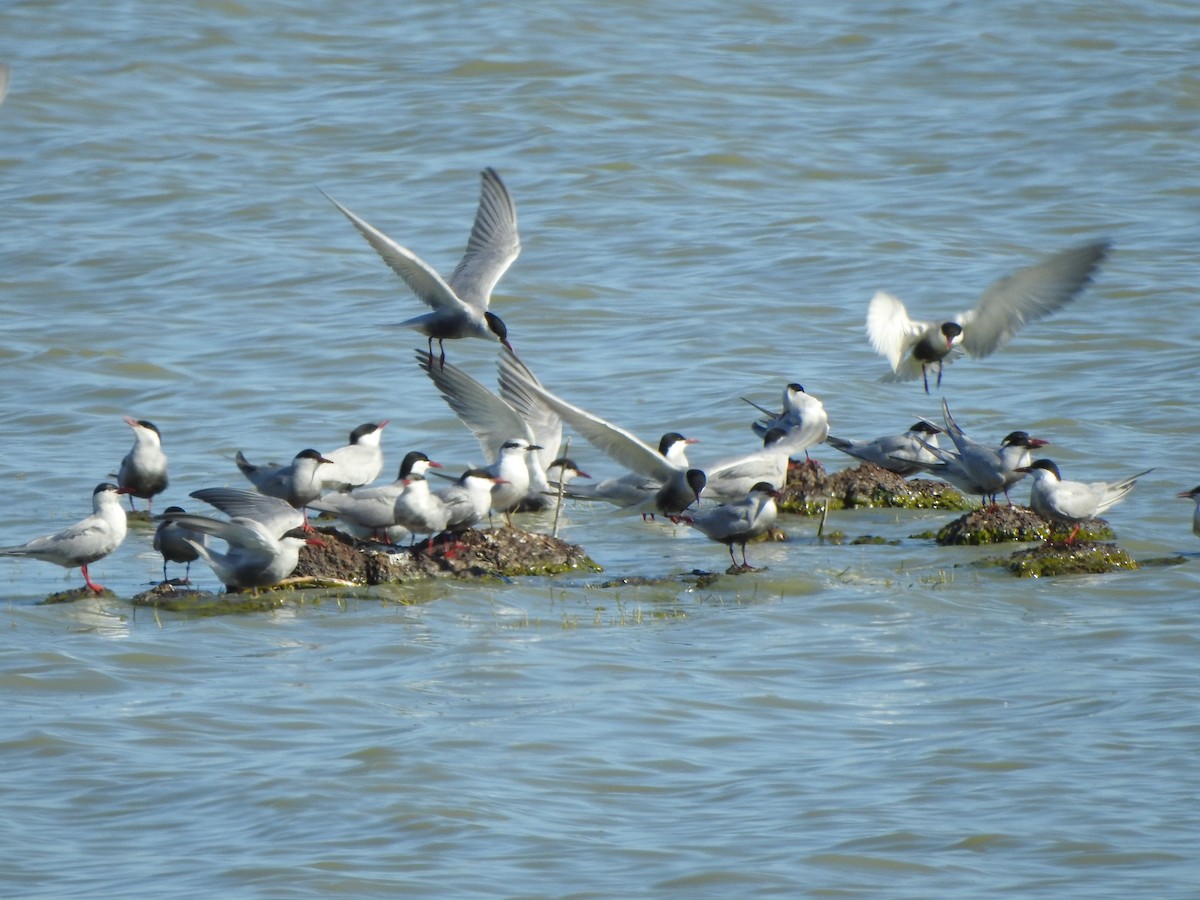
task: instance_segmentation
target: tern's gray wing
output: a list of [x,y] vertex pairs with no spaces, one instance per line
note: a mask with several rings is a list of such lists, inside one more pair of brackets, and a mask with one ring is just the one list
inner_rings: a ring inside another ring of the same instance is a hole
[[1110,241],[1099,241],[1060,252],[1034,265],[1018,271],[997,281],[988,288],[973,309],[960,315],[957,320],[963,329],[962,347],[971,357],[985,357],[1009,340],[1027,322],[1036,320],[1056,311],[1076,297],[1089,282],[1110,248]]
[[331,197],[325,194],[332,204],[345,215],[389,267],[404,280],[406,284],[420,300],[435,310],[463,314],[467,314],[469,307],[440,276],[436,271],[412,252],[399,244]]
[[304,514],[283,500],[252,491],[229,488],[207,488],[191,492],[191,496],[213,506],[231,518],[246,518],[259,522],[272,534],[278,537],[293,529],[304,525]]
[[488,168],[481,173],[481,196],[475,219],[464,256],[449,279],[448,285],[460,299],[483,311],[488,307],[492,290],[519,254],[520,250],[515,206],[505,186],[494,169]]
[[496,462],[503,443],[521,437],[531,444],[535,443],[532,432],[523,418],[508,404],[461,369],[449,363],[431,365],[429,356],[425,350],[415,350],[417,363],[434,383],[443,398],[463,424],[477,437],[489,464]]
[[233,519],[226,521],[190,513],[171,513],[162,517],[194,531],[211,535],[227,542],[230,546],[270,557],[279,552],[278,543],[264,533],[266,527],[252,519]]
[[979,446],[966,436],[953,417],[944,398],[942,398],[942,406],[945,429],[960,454],[969,453],[972,447]]
[[621,465],[640,474],[664,483],[668,481],[681,470],[664,458],[659,452],[631,433],[559,398],[528,377],[517,375],[516,380],[528,390],[538,397],[590,443]]
[[533,437],[532,443],[542,448],[535,452],[542,472],[546,471],[558,456],[562,441],[562,417],[536,394],[525,385],[540,383],[528,368],[514,354],[505,352],[498,355],[499,384],[500,395],[521,417],[528,425]]

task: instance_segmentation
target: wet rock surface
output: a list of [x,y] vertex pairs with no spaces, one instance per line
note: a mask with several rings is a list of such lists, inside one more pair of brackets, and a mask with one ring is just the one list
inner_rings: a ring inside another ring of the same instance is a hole
[[820,462],[812,461],[790,468],[779,506],[782,512],[804,515],[820,515],[827,505],[830,510],[886,507],[890,508],[966,510],[972,508],[973,502],[948,483],[926,479],[907,480],[894,473],[872,464],[866,463],[828,475]]
[[1136,569],[1140,566],[1128,553],[1114,544],[1079,540],[1071,544],[1061,543],[1050,543],[1017,552],[1007,557],[993,558],[981,561],[980,565],[999,565],[1008,568],[1014,575],[1027,578],[1051,577],[1076,574],[1101,574],[1126,569]]
[[80,600],[101,598],[106,599],[119,599],[113,591],[106,589],[98,593],[85,586],[50,594],[39,603],[46,605],[76,602]]
[[[951,522],[938,531],[935,539],[939,545],[979,545],[997,543],[1043,541],[1048,540],[1065,541],[1071,530],[1049,524],[1029,508],[1020,506],[997,506],[977,509]],[[1093,519],[1083,522],[1077,536],[1079,541],[1092,541],[1113,539],[1114,535],[1107,522],[1101,519]]]
[[357,540],[331,528],[317,530],[322,545],[309,545],[301,550],[299,564],[290,578],[272,588],[215,593],[193,590],[187,584],[164,583],[132,599],[135,605],[202,614],[263,611],[278,608],[286,602],[290,591],[300,588],[346,588],[400,583],[439,578],[504,578],[556,574],[572,571],[601,571],[580,547],[550,536],[511,529],[466,532],[458,539],[439,539],[430,550],[425,540],[412,547],[398,547]]

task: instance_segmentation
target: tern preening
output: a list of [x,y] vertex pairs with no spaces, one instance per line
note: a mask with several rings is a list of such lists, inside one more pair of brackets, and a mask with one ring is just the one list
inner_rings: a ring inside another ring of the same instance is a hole
[[884,381],[905,381],[923,378],[926,393],[930,392],[928,374],[933,370],[940,388],[943,367],[962,354],[978,359],[989,355],[1013,337],[1023,325],[1053,313],[1077,297],[1091,279],[1110,248],[1111,243],[1104,239],[1060,252],[1036,264],[1020,270],[993,283],[971,309],[939,322],[911,319],[902,301],[884,291],[877,292],[869,303],[866,324],[868,339],[877,353],[886,357],[893,370]]
[[499,175],[488,167],[481,174],[481,196],[464,256],[447,281],[409,249],[399,244],[331,197],[325,195],[351,222],[383,260],[432,311],[399,323],[417,330],[428,338],[428,359],[433,360],[432,341],[438,340],[441,363],[445,362],[444,340],[471,337],[498,340],[511,352],[504,322],[488,309],[493,289],[520,252],[515,206]]
[[805,391],[801,384],[794,382],[784,387],[781,412],[775,413],[743,397],[743,401],[755,407],[764,416],[750,426],[761,438],[774,429],[781,429],[789,433],[788,441],[794,445],[793,455],[803,450],[808,460],[808,448],[826,440],[829,431],[827,414],[821,401]]
[[0,548],[0,556],[25,557],[42,560],[67,568],[81,568],[86,586],[98,594],[104,590],[103,586],[93,582],[88,573],[88,565],[112,553],[123,541],[127,532],[127,518],[118,495],[124,492],[116,484],[105,482],[95,488],[92,495],[93,514],[58,532],[35,538],[21,545]]

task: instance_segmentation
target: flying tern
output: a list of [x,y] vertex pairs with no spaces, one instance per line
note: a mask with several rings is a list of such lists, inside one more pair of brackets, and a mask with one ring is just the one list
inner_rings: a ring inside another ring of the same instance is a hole
[[86,586],[98,594],[104,590],[103,586],[93,582],[88,573],[88,565],[107,556],[120,546],[127,534],[127,518],[119,499],[119,494],[124,492],[116,484],[105,482],[95,488],[92,495],[93,514],[56,533],[37,537],[21,545],[0,548],[0,556],[24,557],[47,561],[66,568],[81,568]]
[[884,291],[876,292],[868,306],[866,325],[868,339],[874,350],[888,359],[893,372],[883,378],[887,381],[908,381],[921,377],[929,393],[928,373],[934,371],[940,388],[943,366],[963,354],[975,358],[985,358],[1013,337],[1025,323],[1050,315],[1075,298],[1090,281],[1112,245],[1105,239],[1063,251],[992,283],[972,309],[940,322],[911,319],[902,301]]
[[444,340],[471,337],[498,340],[511,352],[504,322],[488,309],[492,290],[520,252],[515,205],[496,171],[488,167],[481,174],[481,196],[465,253],[448,280],[443,280],[439,274],[411,251],[397,243],[327,194],[327,198],[345,215],[383,260],[432,311],[399,324],[417,329],[428,338],[428,359],[433,360],[432,341],[438,340],[441,363],[445,362]]

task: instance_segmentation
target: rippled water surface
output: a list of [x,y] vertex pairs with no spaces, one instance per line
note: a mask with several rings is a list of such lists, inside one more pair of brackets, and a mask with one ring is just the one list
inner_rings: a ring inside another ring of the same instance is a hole
[[[95,5],[17,0],[0,9],[0,51],[13,76],[0,116],[0,412],[4,493],[1,545],[77,520],[132,441],[121,415],[149,418],[163,430],[173,472],[165,506],[201,486],[238,483],[228,454],[280,459],[305,446],[336,447],[357,423],[385,418],[389,470],[412,447],[460,466],[480,452],[411,361],[419,335],[385,327],[420,307],[317,190],[324,189],[447,273],[460,256],[487,164],[500,170],[518,204],[524,249],[495,298],[519,353],[552,390],[649,438],[673,428],[702,439],[692,457],[702,463],[751,448],[743,395],[770,405],[793,379],[824,400],[835,434],[870,437],[940,411],[916,386],[878,383],[885,366],[862,336],[866,300],[885,287],[928,314],[966,309],[992,280],[1052,250],[1107,235],[1117,248],[1084,298],[989,358],[948,368],[944,392],[968,432],[990,440],[1018,427],[1047,438],[1068,478],[1109,479],[1156,467],[1108,518],[1138,559],[1183,556],[1182,564],[1110,576],[1026,582],[964,564],[981,554],[910,537],[949,516],[879,511],[831,515],[829,527],[893,544],[822,545],[811,521],[784,521],[791,541],[751,549],[763,571],[692,589],[678,575],[725,568],[725,549],[694,534],[573,507],[562,530],[606,568],[604,574],[316,596],[274,614],[208,619],[137,610],[121,599],[37,605],[79,577],[43,563],[5,559],[0,679],[0,893],[16,896],[784,896],[1195,897],[1200,677],[1197,541],[1181,491],[1197,484],[1196,138],[1200,113],[1200,16],[1192,3],[780,3],[336,4],[296,2]],[[124,599],[154,582],[161,568],[144,529],[92,572]],[[449,356],[490,383],[494,347],[459,341]],[[599,475],[612,469],[579,441],[572,449]],[[659,581],[643,586],[600,586],[631,575]]]

